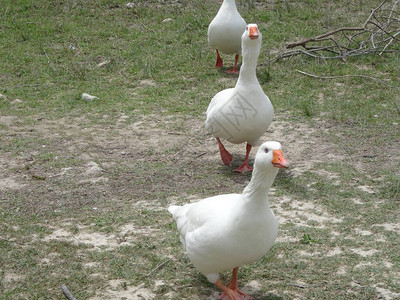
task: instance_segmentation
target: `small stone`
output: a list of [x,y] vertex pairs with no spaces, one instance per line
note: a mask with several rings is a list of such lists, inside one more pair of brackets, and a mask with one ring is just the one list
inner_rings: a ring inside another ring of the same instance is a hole
[[134,3],[130,2],[126,4],[126,7],[130,9],[134,7],[136,5]]
[[92,161],[88,163],[87,162],[86,167],[87,167],[86,174],[91,175],[96,175],[102,173],[104,171],[96,162]]
[[167,18],[162,21],[164,23],[169,22],[174,20],[171,18]]
[[105,61],[101,62],[97,65],[97,67],[101,67],[105,66],[111,62],[108,60]]
[[84,100],[88,101],[92,101],[98,99],[100,99],[96,96],[93,96],[86,93],[82,93],[81,98]]

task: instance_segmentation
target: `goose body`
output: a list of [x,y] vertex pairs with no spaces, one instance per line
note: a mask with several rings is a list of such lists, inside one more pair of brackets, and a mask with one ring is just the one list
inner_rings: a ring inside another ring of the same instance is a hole
[[217,57],[216,67],[223,67],[223,62],[220,56],[219,51],[226,54],[235,54],[235,65],[233,69],[226,72],[231,73],[238,73],[237,68],[237,63],[241,49],[241,36],[246,27],[246,23],[237,10],[235,0],[224,0],[217,14],[208,26],[208,43],[210,47],[216,49]]
[[[229,194],[219,195],[181,206],[172,206],[168,208],[176,221],[181,241],[189,258],[197,270],[204,274],[210,282],[215,284],[225,292],[226,299],[237,300],[242,294],[237,288],[237,268],[242,265],[257,261],[269,250],[274,243],[278,232],[278,222],[269,205],[268,192],[278,172],[278,168],[287,168],[289,164],[282,153],[281,146],[278,142],[266,142],[259,148],[255,160],[255,166],[250,183],[246,187],[242,194]],[[232,281],[226,287],[221,283],[219,273],[234,269]]]
[[207,131],[211,134],[216,137],[220,147],[222,160],[225,164],[230,165],[232,158],[220,141],[220,137],[234,144],[247,142],[248,145],[244,164],[236,170],[242,173],[252,169],[247,165],[248,155],[252,146],[256,145],[261,137],[269,127],[274,117],[274,110],[271,102],[259,84],[256,74],[256,70],[257,60],[260,52],[262,36],[256,24],[249,24],[242,35],[243,63],[240,72],[238,80],[235,87],[223,90],[216,94],[212,99],[207,109],[205,125]]
[[181,235],[181,241],[191,261],[197,270],[206,276],[214,284],[219,277],[219,273],[233,269],[238,266],[251,263],[260,259],[269,249],[273,244],[277,236],[278,224],[273,212],[265,205],[258,207],[256,206],[247,208],[241,194],[225,194],[204,199],[200,202],[188,204],[181,207],[173,207],[169,209],[176,219],[178,229]]

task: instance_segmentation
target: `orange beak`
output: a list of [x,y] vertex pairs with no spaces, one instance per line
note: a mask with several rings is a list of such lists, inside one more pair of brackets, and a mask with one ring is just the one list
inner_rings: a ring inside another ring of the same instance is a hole
[[253,26],[249,28],[249,35],[250,39],[258,39],[259,35],[259,32],[257,27],[255,26]]
[[281,168],[287,168],[289,167],[289,163],[284,156],[282,150],[273,150],[273,158],[272,163],[274,167]]

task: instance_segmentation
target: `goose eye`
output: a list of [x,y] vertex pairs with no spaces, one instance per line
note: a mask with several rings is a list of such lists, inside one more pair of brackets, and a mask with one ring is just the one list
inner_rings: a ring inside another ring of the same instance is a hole
[[248,26],[246,26],[246,30],[248,30]]
[[265,153],[268,153],[269,151],[269,149],[267,147],[265,150]]

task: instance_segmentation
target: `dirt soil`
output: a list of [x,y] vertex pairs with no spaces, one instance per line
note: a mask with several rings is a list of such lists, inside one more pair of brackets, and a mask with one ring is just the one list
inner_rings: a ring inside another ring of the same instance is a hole
[[[83,118],[51,120],[39,115],[30,125],[23,125],[17,117],[4,116],[0,118],[6,138],[3,142],[8,148],[0,155],[0,193],[5,201],[5,209],[15,206],[11,199],[24,198],[27,202],[18,204],[20,212],[41,215],[66,209],[76,210],[89,207],[93,209],[117,209],[129,202],[132,207],[165,210],[167,206],[186,199],[190,201],[219,193],[240,192],[250,179],[250,173],[231,175],[231,171],[239,165],[244,157],[245,145],[226,144],[227,149],[234,155],[233,167],[223,166],[220,160],[217,144],[205,131],[202,118],[178,120],[174,117],[147,116],[133,121],[122,113],[116,120],[109,120],[109,116],[104,116],[104,124],[91,125]],[[289,174],[294,177],[299,176],[312,169],[335,181],[338,175],[314,167],[320,163],[325,163],[345,161],[349,159],[347,151],[335,144],[328,136],[332,132],[331,125],[316,121],[317,126],[287,120],[284,115],[280,115],[260,141],[276,140],[282,143],[284,153],[291,163]],[[44,241],[57,240],[89,245],[99,248],[111,250],[130,243],[143,236],[155,238],[159,235],[157,228],[128,226],[119,228],[117,232],[94,234],[80,224],[78,235],[64,229],[71,223],[67,218],[57,225],[49,226],[52,232],[44,237]],[[273,202],[273,208],[281,224],[289,221],[300,226],[308,226],[306,220],[313,220],[316,227],[321,228],[341,223],[342,219],[332,215],[321,206],[316,205],[310,198],[299,202],[281,196]],[[155,290],[164,285],[164,281],[155,281],[152,289],[141,286],[131,286],[122,290],[119,280],[110,280],[105,292],[91,299],[153,299]],[[353,155],[354,168],[369,169],[362,156]],[[248,284],[243,290],[251,293],[260,289],[257,281]],[[290,242],[296,239],[282,231],[277,242]],[[204,169],[222,180],[212,183],[203,173]],[[400,233],[400,228],[390,224],[381,224],[394,232]],[[330,257],[341,254],[343,249],[337,248],[329,252]],[[374,193],[373,188],[366,186],[358,186],[367,193]],[[307,257],[314,253],[299,252],[299,256]],[[388,299],[397,295],[386,290]],[[164,202],[160,200],[161,195],[168,195]],[[397,153],[393,147],[393,153],[386,154],[395,157]],[[210,300],[217,295],[217,291],[209,296]],[[221,178],[229,173],[228,181]],[[361,256],[374,254],[359,252]],[[371,234],[361,230],[358,234]],[[182,125],[176,129],[177,120]],[[5,275],[13,279],[13,273]],[[386,293],[381,287],[381,295]],[[250,153],[253,159],[255,150]],[[274,187],[270,194],[276,193]],[[232,191],[232,182],[236,185]],[[118,241],[123,235],[124,241]],[[353,249],[355,254],[360,249]]]

